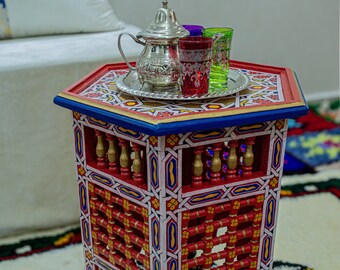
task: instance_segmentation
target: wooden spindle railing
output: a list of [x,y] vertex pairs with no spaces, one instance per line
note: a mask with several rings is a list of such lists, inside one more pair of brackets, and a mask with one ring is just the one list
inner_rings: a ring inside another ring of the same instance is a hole
[[237,179],[248,178],[253,175],[255,157],[253,151],[253,146],[257,138],[253,137],[242,139],[243,140],[233,140],[226,143],[216,143],[212,145],[204,146],[196,146],[193,150],[191,185],[192,188],[201,188],[207,184],[217,185],[226,182],[226,183],[236,181]]
[[142,146],[136,143],[130,141],[98,130],[94,130],[96,140],[95,143],[95,167],[120,179],[140,187],[145,186],[146,182],[145,163],[146,165],[145,154]]
[[[255,136],[240,140],[233,140],[226,143],[217,143],[207,146],[196,146],[193,151],[192,165],[191,180],[191,188],[202,188],[206,183],[214,185],[231,182],[241,178],[247,178],[252,176],[254,168],[254,159],[253,146],[256,140]],[[144,169],[145,163],[143,154],[142,146],[136,143],[96,130],[95,129],[96,143],[96,165],[98,169],[108,169],[109,173],[121,179],[132,183],[137,186],[144,186],[146,183],[146,175]]]

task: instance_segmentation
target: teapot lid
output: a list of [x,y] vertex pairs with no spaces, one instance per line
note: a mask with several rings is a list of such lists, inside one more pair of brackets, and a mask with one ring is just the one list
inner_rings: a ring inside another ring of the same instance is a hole
[[182,26],[177,20],[175,13],[172,9],[168,8],[168,1],[164,0],[166,1],[162,1],[163,7],[158,10],[153,21],[151,23],[144,31],[137,35],[145,38],[168,39],[178,38],[183,37],[189,36],[190,33],[184,28]]

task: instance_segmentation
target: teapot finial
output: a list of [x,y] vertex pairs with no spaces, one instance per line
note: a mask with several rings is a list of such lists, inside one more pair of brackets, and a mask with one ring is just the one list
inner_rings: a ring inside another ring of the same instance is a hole
[[185,29],[182,26],[177,20],[175,13],[172,9],[168,8],[168,0],[162,0],[163,7],[158,10],[153,20],[147,28],[142,32],[137,35],[145,40],[149,38],[163,40],[175,40],[181,37],[189,36],[190,32]]

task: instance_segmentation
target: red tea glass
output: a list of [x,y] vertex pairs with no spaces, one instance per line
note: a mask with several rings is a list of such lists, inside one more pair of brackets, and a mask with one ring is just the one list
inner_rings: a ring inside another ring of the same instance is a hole
[[209,85],[210,68],[211,64],[212,56],[213,39],[208,37],[188,37],[184,38],[180,38],[178,42],[179,51],[180,69],[180,75],[181,73],[180,82],[181,88],[183,96],[203,95],[208,93]]

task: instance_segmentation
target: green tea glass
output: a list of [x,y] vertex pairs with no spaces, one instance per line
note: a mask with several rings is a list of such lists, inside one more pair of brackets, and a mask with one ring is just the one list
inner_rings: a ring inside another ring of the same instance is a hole
[[203,31],[203,36],[212,38],[217,35],[223,35],[217,39],[214,43],[213,50],[213,56],[210,74],[209,92],[223,91],[227,90],[228,84],[227,86],[228,78],[229,64],[231,45],[233,33],[233,28],[228,28],[217,27],[213,28],[205,28]]

